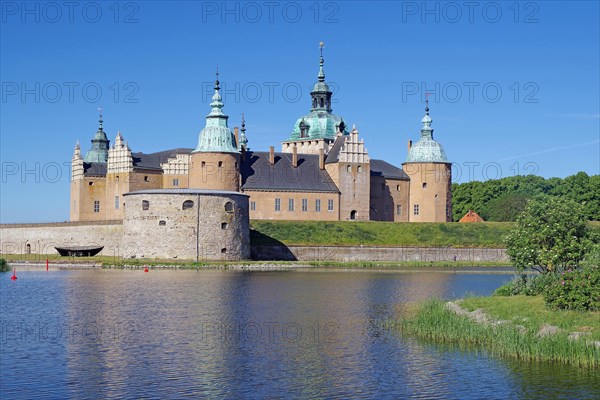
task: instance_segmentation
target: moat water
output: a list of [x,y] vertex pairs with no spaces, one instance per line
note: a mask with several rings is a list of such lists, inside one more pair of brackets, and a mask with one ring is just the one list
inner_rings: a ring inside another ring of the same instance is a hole
[[402,317],[406,304],[434,296],[451,299],[471,294],[487,295],[513,276],[496,271],[329,271],[173,271],[90,270],[80,271],[20,272],[17,281],[11,281],[9,273],[0,274],[0,399],[208,398],[289,398],[312,399],[322,398],[521,399],[600,399],[600,375],[598,371],[496,358],[483,351],[466,351],[416,340],[385,328],[384,320]]

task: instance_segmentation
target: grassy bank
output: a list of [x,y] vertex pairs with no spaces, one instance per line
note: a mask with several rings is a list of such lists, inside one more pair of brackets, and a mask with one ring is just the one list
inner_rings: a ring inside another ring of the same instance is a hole
[[487,223],[470,224],[448,223],[417,223],[358,222],[342,221],[327,222],[315,221],[264,221],[252,220],[251,243],[255,245],[270,245],[283,243],[287,245],[353,245],[386,246],[463,247],[477,247],[504,248],[504,238],[515,225],[511,223]]
[[[546,361],[564,363],[585,367],[600,367],[600,349],[591,342],[600,340],[600,312],[551,311],[546,309],[542,297],[511,296],[513,297],[475,297],[459,301],[460,306],[470,311],[480,309],[494,321],[504,321],[499,324],[480,324],[463,315],[459,315],[445,308],[445,303],[439,300],[431,300],[423,304],[407,319],[399,322],[398,326],[403,332],[437,342],[458,344],[460,346],[482,346],[494,355],[505,356],[523,360]],[[541,337],[536,336],[544,323],[556,326],[561,330],[557,334]],[[567,337],[573,332],[584,332],[580,339],[571,340]]]

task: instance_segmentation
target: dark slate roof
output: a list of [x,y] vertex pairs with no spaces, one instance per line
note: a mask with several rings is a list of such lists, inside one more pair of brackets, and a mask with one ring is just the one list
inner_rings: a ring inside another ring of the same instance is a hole
[[339,153],[342,147],[345,142],[347,136],[338,136],[335,141],[332,147],[327,155],[325,162],[327,164],[334,163],[338,162]]
[[401,169],[383,160],[371,159],[370,164],[371,176],[381,176],[385,178],[393,179],[406,180],[410,180],[407,174]]
[[98,163],[94,162],[90,163],[85,163],[84,161],[84,176],[106,176],[107,170],[107,164],[105,163]]
[[134,168],[141,169],[155,169],[160,170],[161,168],[160,164],[166,162],[168,158],[173,158],[177,154],[190,154],[193,149],[185,148],[177,148],[175,149],[167,150],[154,153],[145,154],[140,152],[136,153],[132,153],[133,161]]
[[298,164],[296,168],[292,167],[292,153],[275,153],[275,165],[269,165],[269,152],[259,152],[251,151],[246,153],[245,160],[242,164],[241,172],[242,176],[242,189],[247,190],[282,191],[330,192],[339,193],[338,189],[327,172],[319,168],[319,155],[305,154],[298,154]]

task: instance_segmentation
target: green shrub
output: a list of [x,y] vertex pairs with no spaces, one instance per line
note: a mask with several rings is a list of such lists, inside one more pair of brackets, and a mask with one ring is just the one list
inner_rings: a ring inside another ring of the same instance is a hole
[[0,258],[0,272],[6,272],[10,270],[10,268],[7,263],[5,259],[4,258]]
[[521,295],[534,296],[542,294],[547,286],[555,282],[558,278],[553,274],[547,274],[537,275],[533,276],[524,274],[516,277],[510,282],[498,288],[493,294],[497,296],[508,296]]
[[592,266],[576,270],[569,270],[559,275],[557,281],[547,286],[543,294],[547,307],[555,309],[564,309],[586,311],[600,311],[600,267],[596,266]]

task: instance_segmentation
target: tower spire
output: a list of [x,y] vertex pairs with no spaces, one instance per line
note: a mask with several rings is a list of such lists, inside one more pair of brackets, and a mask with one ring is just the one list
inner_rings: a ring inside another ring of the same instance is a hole
[[433,138],[433,129],[431,128],[432,120],[432,119],[429,114],[428,97],[429,93],[426,93],[426,102],[425,113],[426,113],[422,120],[423,125],[421,131],[422,138],[423,137],[427,137],[431,139]]
[[324,42],[320,42],[319,47],[320,45],[320,66],[318,76],[318,81],[320,82],[324,82],[325,80],[325,76],[323,67],[324,63],[323,52]]
[[245,118],[244,113],[242,113],[241,126],[241,131],[239,139],[239,142],[238,147],[240,151],[243,147],[243,149],[248,150],[247,143],[248,145],[248,140],[246,135]]
[[103,107],[98,107],[99,117],[99,131],[103,131]]

